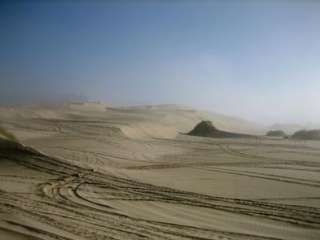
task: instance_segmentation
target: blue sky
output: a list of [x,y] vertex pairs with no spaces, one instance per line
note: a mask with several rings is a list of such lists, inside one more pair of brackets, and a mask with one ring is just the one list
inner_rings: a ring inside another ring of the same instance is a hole
[[151,104],[172,103],[188,105],[267,123],[277,122],[320,123],[320,27],[320,1],[295,0],[271,1],[256,0],[246,1],[140,1],[0,1],[0,102],[9,102],[34,101],[81,96],[85,96],[91,100],[99,100],[115,104]]

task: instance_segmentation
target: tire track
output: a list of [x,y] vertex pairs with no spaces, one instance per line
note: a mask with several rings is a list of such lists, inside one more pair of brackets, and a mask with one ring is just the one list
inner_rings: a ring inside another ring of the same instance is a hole
[[[179,206],[188,206],[220,211],[244,216],[248,216],[263,220],[268,219],[276,223],[287,224],[309,230],[320,228],[320,209],[311,207],[290,205],[245,199],[227,198],[213,196],[178,190],[171,188],[158,186],[102,173],[96,172],[73,165],[63,160],[46,156],[38,152],[21,149],[17,151],[9,151],[1,153],[0,157],[14,162],[23,167],[48,174],[48,180],[42,179],[33,198],[23,198],[0,190],[0,212],[22,216],[40,222],[60,231],[60,234],[39,229],[33,226],[8,220],[6,223],[13,227],[21,227],[42,239],[79,240],[73,237],[64,237],[64,232],[85,239],[95,240],[100,239],[166,239],[170,240],[183,239],[196,239],[200,240],[217,239],[248,239],[265,240],[278,239],[272,237],[217,230],[213,227],[209,229],[179,224],[157,221],[131,216],[120,209],[112,208],[110,202],[115,201],[146,201],[173,204]],[[91,198],[93,192],[99,199]]]

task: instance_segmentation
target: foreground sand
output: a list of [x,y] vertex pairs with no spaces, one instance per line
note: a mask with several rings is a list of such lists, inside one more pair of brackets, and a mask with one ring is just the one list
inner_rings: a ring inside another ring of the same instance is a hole
[[240,120],[217,115],[212,115],[174,106],[127,108],[107,108],[103,104],[86,103],[65,106],[0,108],[2,125],[15,134],[24,144],[37,149],[40,153],[24,150],[0,150],[0,239],[61,239],[65,240],[98,239],[320,239],[320,143],[261,138],[257,139],[234,139],[220,140],[187,136],[179,133],[188,131],[200,120],[207,118],[226,130],[252,133],[259,130]]

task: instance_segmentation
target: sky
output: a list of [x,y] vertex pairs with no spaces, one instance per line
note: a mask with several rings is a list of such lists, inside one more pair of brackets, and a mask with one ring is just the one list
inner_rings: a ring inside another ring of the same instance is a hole
[[263,123],[320,123],[320,0],[283,0],[275,1],[269,0],[191,1],[187,0],[93,1],[0,1],[0,104],[43,101],[87,99],[93,101],[97,100],[116,105],[171,104],[180,104],[236,116]]

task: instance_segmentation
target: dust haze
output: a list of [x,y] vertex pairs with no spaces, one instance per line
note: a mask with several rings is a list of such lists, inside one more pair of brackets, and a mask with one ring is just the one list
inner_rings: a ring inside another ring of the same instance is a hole
[[33,1],[25,2],[0,1],[0,240],[188,240],[320,240],[320,118],[319,103],[320,51],[319,38],[320,4],[316,1],[260,1]]

